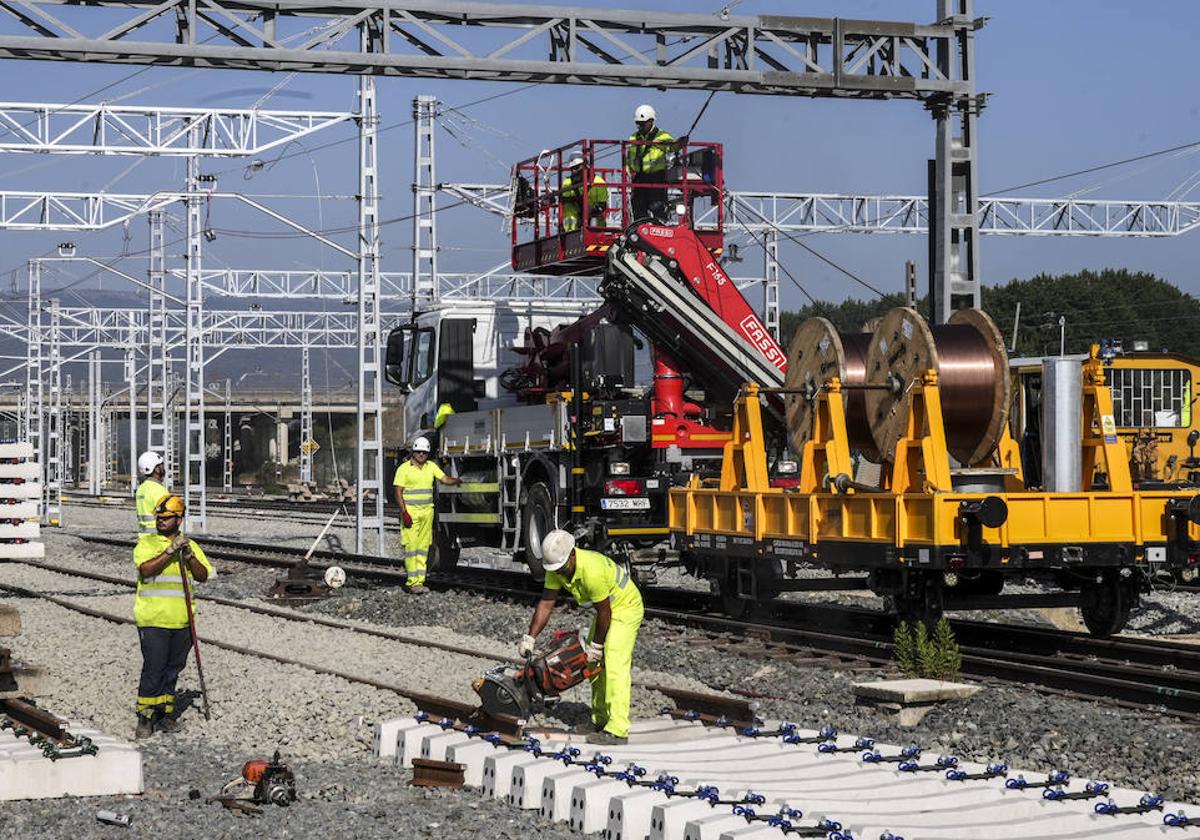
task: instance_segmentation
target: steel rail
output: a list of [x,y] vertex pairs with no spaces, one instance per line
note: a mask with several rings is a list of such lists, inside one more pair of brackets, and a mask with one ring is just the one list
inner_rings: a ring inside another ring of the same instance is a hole
[[[952,622],[961,638],[963,673],[1067,691],[1082,696],[1106,698],[1189,713],[1200,711],[1200,647],[1147,640],[1106,640],[1078,634],[980,622]],[[746,622],[706,613],[708,599],[693,591],[649,588],[647,617],[789,646],[789,652],[831,652],[882,665],[891,662],[891,618],[865,609],[784,603],[769,604],[774,613],[770,621]],[[474,589],[530,601],[538,594],[530,577],[517,573],[474,569],[469,575],[434,573],[426,582],[439,587]],[[302,549],[225,540],[207,540],[216,546],[211,553],[224,559],[286,568],[299,562],[277,556],[303,553]],[[322,551],[323,559],[357,562],[348,568],[361,576],[393,583],[403,580],[404,571],[384,568],[395,562],[389,558]],[[88,540],[127,547],[128,541],[104,537],[84,537]],[[984,646],[983,642],[1004,643],[1008,649]],[[1048,654],[1028,653],[1039,649],[1053,649]],[[224,545],[241,546],[241,551],[225,549]],[[262,553],[247,554],[247,547]],[[498,576],[504,583],[492,583]]]

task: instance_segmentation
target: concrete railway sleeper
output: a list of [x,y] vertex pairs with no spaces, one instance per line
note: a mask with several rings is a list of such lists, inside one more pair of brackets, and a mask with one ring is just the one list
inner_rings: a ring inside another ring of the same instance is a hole
[[919,745],[884,746],[867,737],[842,734],[827,728],[816,733],[784,720],[756,725],[700,724],[694,712],[679,719],[636,720],[627,745],[604,750],[557,735],[513,739],[422,715],[381,723],[375,740],[380,753],[407,767],[416,759],[459,763],[466,785],[584,833],[602,832],[606,840],[688,840],[719,837],[758,840],[783,836],[898,840],[903,837],[1047,838],[1065,836],[1140,837],[1194,824],[1182,803],[1169,803],[1153,792],[1114,789],[1104,782],[1072,779],[1066,771],[1011,770],[1005,762],[969,763],[949,754],[926,757]]

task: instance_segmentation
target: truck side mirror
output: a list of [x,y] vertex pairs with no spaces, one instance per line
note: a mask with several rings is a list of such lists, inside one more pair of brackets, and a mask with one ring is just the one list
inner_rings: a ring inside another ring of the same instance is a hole
[[404,326],[394,328],[388,335],[385,359],[385,378],[389,383],[405,388],[409,386],[405,362],[405,343],[406,333],[410,331]]

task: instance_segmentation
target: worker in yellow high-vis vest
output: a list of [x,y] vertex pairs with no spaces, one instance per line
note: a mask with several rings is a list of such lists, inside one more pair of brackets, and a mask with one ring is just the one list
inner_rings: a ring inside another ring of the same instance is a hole
[[431,447],[428,439],[422,436],[415,439],[412,446],[412,457],[397,468],[393,482],[396,502],[400,509],[402,544],[406,573],[405,590],[414,594],[424,594],[428,591],[425,584],[428,554],[433,539],[434,505],[434,486],[437,481],[450,485],[462,484],[461,478],[446,475],[437,465],[429,461]]
[[169,495],[160,501],[155,510],[156,533],[141,537],[134,550],[134,560],[138,575],[134,612],[143,660],[137,699],[137,739],[149,737],[156,731],[174,733],[181,727],[175,709],[176,680],[186,664],[192,642],[182,574],[187,574],[190,581],[205,582],[215,573],[200,546],[181,531],[185,503],[179,496]]
[[634,118],[636,128],[627,145],[625,168],[632,185],[631,206],[631,221],[638,221],[648,218],[661,222],[666,221],[668,197],[666,183],[669,154],[687,140],[677,141],[667,132],[657,127],[655,109],[647,103],[636,107]]
[[155,508],[169,492],[162,482],[165,475],[165,465],[163,457],[155,451],[145,451],[138,457],[137,466],[141,478],[135,494],[135,502],[138,528],[137,530],[139,542],[146,536],[153,536],[157,534],[155,519]]
[[519,643],[518,652],[523,657],[533,654],[537,636],[546,626],[561,590],[567,590],[581,607],[594,607],[596,614],[587,638],[587,660],[602,667],[591,679],[593,732],[586,737],[589,743],[611,745],[626,743],[630,725],[632,658],[638,632],[644,613],[641,594],[626,569],[601,553],[576,547],[575,537],[565,530],[553,530],[542,541],[542,564],[546,574],[542,596],[534,612],[528,632]]

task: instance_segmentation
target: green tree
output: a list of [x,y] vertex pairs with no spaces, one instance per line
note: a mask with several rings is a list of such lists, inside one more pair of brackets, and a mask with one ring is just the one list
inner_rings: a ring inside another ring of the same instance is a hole
[[[982,297],[983,309],[992,316],[1004,336],[1006,347],[1010,347],[1017,303],[1022,304],[1015,356],[1036,356],[1059,353],[1059,317],[1065,317],[1067,353],[1082,353],[1100,339],[1119,339],[1128,350],[1137,339],[1147,341],[1151,350],[1165,350],[1200,358],[1200,334],[1192,327],[1200,317],[1200,300],[1151,274],[1123,269],[1105,269],[1097,272],[1088,270],[1056,276],[1041,274],[1025,280],[1014,279],[1003,285],[984,287]],[[866,322],[903,303],[903,296],[896,294],[869,301],[850,299],[838,304],[822,302],[781,314],[781,333],[788,344],[795,329],[806,318],[817,316],[829,318],[843,332],[858,331]],[[915,305],[923,314],[928,312],[927,299],[923,298]]]

